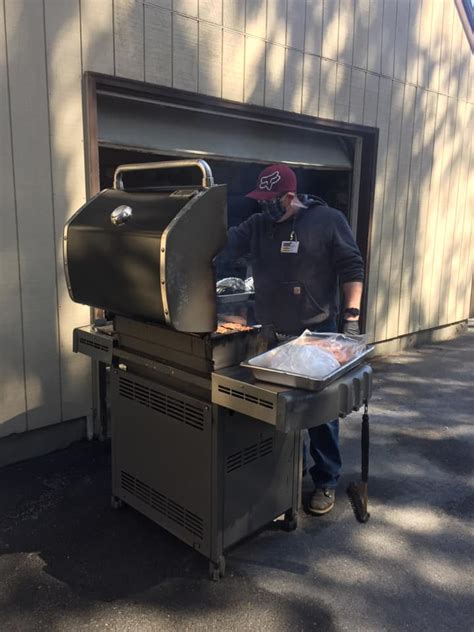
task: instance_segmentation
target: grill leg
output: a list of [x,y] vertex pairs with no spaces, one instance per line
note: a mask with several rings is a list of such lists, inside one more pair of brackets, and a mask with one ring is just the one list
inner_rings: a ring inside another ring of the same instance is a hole
[[100,440],[104,441],[107,440],[108,433],[107,422],[107,379],[106,364],[102,362],[98,362],[98,378],[99,400],[99,413],[100,429],[99,434]]
[[226,565],[225,558],[222,554],[216,563],[212,559],[209,563],[209,575],[211,580],[216,582],[225,576]]
[[281,526],[283,530],[289,532],[295,530],[297,527],[297,512],[293,509],[289,509],[285,514],[284,520],[282,521]]
[[120,509],[124,507],[124,502],[118,497],[114,495],[112,495],[111,498],[111,507],[114,509]]
[[284,520],[281,523],[281,528],[285,531],[289,532],[295,530],[297,527],[297,515],[298,509],[301,505],[302,470],[302,434],[299,430],[294,433],[294,445],[293,468],[292,503],[292,507],[285,512]]

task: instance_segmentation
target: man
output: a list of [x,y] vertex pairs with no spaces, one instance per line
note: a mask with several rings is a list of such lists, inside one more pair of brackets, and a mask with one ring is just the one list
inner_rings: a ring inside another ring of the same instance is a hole
[[[362,257],[344,215],[338,210],[328,207],[324,201],[314,196],[298,196],[296,174],[287,165],[273,164],[264,169],[259,175],[256,188],[246,196],[257,200],[262,212],[255,214],[238,226],[229,230],[225,258],[236,258],[250,253],[255,287],[257,317],[262,324],[272,324],[278,333],[284,335],[299,335],[305,329],[323,332],[337,332],[336,321],[338,313],[338,278],[342,285],[345,306],[343,332],[351,334],[360,334],[358,319],[363,286],[364,270]],[[310,512],[317,515],[325,514],[333,508],[335,500],[335,489],[340,475],[341,459],[339,448],[339,421],[335,420],[327,424],[309,429],[311,455],[316,463],[310,471],[315,487],[308,507]]]

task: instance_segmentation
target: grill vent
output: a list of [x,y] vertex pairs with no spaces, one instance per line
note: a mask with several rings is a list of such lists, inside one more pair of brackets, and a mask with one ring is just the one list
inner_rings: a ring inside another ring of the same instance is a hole
[[267,456],[273,452],[273,437],[269,437],[263,440],[229,456],[226,459],[226,472],[227,474],[240,468],[245,465],[249,464],[260,458]]
[[163,414],[170,418],[184,423],[198,430],[204,430],[204,409],[151,388],[147,387],[128,378],[120,376],[119,383],[119,394],[124,397]]
[[123,490],[134,496],[141,501],[189,532],[201,539],[203,538],[203,519],[199,516],[180,505],[140,480],[126,472],[122,470],[121,475],[121,486]]
[[260,441],[259,448],[259,457],[263,457],[273,452],[273,437],[269,437],[261,442]]
[[99,343],[93,340],[86,338],[79,337],[79,344],[82,345],[94,348],[95,349],[102,351],[107,352],[109,351],[109,347],[105,345]]
[[274,403],[268,400],[263,399],[240,390],[231,388],[220,384],[218,386],[218,392],[222,393],[229,396],[257,405],[273,410],[274,408]]

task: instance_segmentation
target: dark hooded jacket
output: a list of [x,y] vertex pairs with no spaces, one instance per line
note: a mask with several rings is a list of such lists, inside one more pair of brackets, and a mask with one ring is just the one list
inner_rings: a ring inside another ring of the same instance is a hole
[[[277,331],[284,333],[296,333],[338,315],[338,278],[341,283],[364,280],[364,267],[363,260],[348,223],[341,211],[327,206],[321,199],[310,196],[299,196],[308,208],[299,210],[297,215],[282,223],[274,223],[266,213],[256,213],[238,226],[230,229],[228,233],[228,244],[224,252],[224,259],[234,259],[247,254],[251,256],[255,288],[257,317],[262,324],[272,324]],[[299,248],[297,254],[284,254],[280,252],[282,241],[289,241],[292,230],[296,233]]]

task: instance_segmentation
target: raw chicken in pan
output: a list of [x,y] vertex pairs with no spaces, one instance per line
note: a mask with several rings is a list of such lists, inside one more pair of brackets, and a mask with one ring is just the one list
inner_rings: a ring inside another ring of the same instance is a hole
[[275,348],[249,362],[256,366],[307,376],[316,379],[323,379],[354,358],[365,349],[365,339],[358,340],[342,335],[338,335],[321,337],[307,330],[298,338]]

